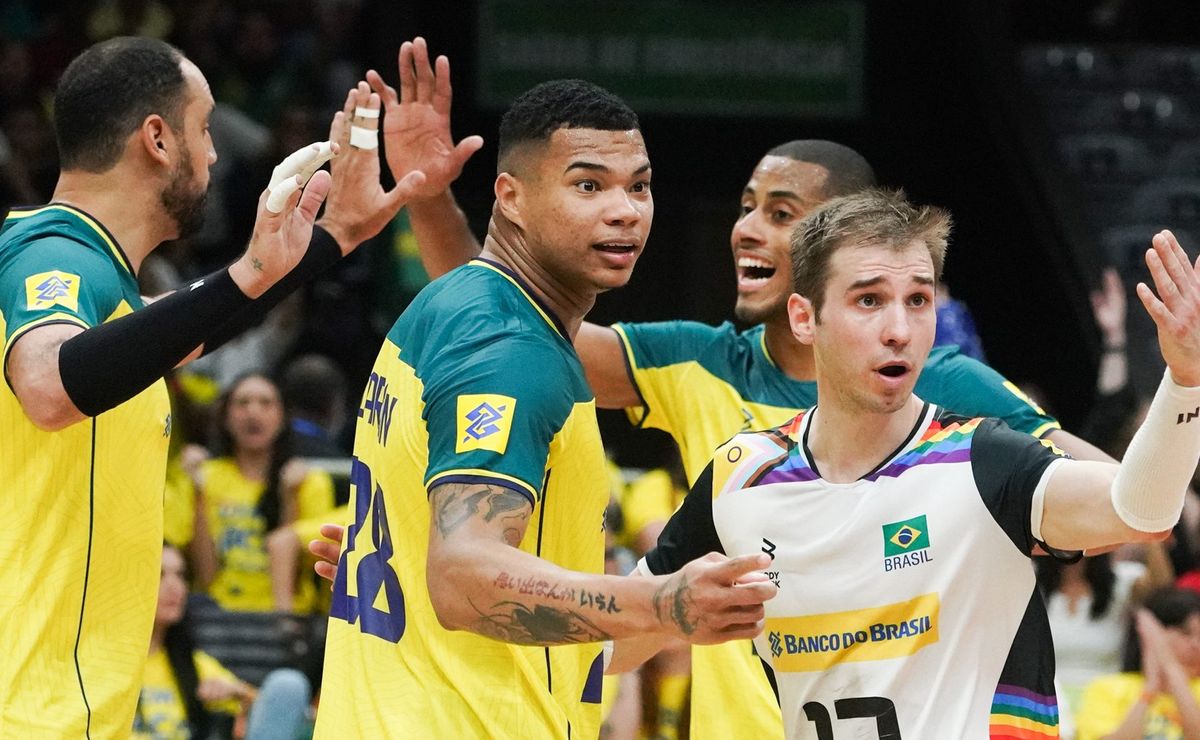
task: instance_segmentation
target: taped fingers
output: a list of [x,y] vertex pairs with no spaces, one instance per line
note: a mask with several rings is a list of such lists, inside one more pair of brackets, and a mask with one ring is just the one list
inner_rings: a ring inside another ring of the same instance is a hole
[[274,186],[268,189],[268,197],[266,203],[266,207],[269,212],[276,214],[282,212],[289,198],[299,190],[301,186],[299,177],[295,175],[278,183]]
[[366,82],[359,82],[357,94],[357,100],[366,100],[368,105],[356,104],[351,125],[349,142],[351,146],[358,149],[371,150],[377,149],[379,145],[380,96],[376,92],[371,92]]
[[334,155],[333,143],[326,141],[314,143],[288,155],[279,165],[274,168],[268,188],[267,208],[272,213],[280,213],[288,200],[296,191],[304,187],[316,171]]
[[268,187],[273,188],[285,179],[297,175],[303,175],[303,184],[325,162],[333,157],[332,143],[328,141],[312,143],[296,151],[286,157],[280,164],[275,167]]
[[356,149],[372,150],[378,148],[378,130],[365,128],[353,123],[350,130],[350,145]]

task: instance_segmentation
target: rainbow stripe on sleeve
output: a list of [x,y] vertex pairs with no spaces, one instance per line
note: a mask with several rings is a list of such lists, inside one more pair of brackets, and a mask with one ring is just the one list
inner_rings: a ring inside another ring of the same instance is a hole
[[937,420],[932,422],[918,444],[881,469],[866,476],[865,480],[874,481],[882,477],[897,477],[912,467],[919,465],[966,462],[970,460],[971,437],[983,418],[977,418],[961,423],[954,423],[944,428]]
[[997,687],[993,701],[990,719],[989,737],[993,740],[1040,740],[1059,737],[1057,700],[1055,694],[1041,695],[1021,687],[1002,684]]

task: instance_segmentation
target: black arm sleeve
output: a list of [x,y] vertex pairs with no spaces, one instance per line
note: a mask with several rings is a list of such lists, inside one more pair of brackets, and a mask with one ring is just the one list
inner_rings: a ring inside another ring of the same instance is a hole
[[680,507],[666,524],[658,539],[656,546],[645,556],[647,565],[653,574],[662,575],[675,572],[691,561],[712,552],[724,553],[723,547],[716,532],[712,514],[713,486],[713,471],[711,461],[686,496]]
[[319,226],[314,226],[313,235],[308,248],[301,260],[289,273],[257,299],[222,323],[204,339],[203,355],[207,355],[238,335],[261,322],[268,313],[294,291],[310,279],[322,273],[342,258],[341,250],[335,239]]
[[63,387],[74,405],[89,417],[113,408],[136,395],[163,376],[202,343],[215,324],[252,303],[233,280],[225,268],[186,288],[178,291],[134,313],[86,330],[63,343],[59,352],[59,368]]

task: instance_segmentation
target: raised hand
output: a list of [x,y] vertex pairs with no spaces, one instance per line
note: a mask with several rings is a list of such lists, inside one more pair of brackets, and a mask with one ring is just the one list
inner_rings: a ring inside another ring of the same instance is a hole
[[686,564],[678,573],[664,578],[664,583],[655,593],[653,601],[656,614],[667,633],[694,644],[712,644],[735,639],[751,638],[761,632],[765,615],[763,603],[777,595],[777,589],[761,571],[770,565],[770,557],[764,554],[748,555],[730,559],[715,552]]
[[1184,386],[1200,386],[1200,260],[1193,266],[1171,231],[1165,230],[1152,237],[1153,248],[1147,251],[1146,260],[1154,282],[1157,295],[1144,283],[1137,284],[1137,294],[1156,325],[1160,349],[1175,381]]
[[1126,343],[1126,306],[1125,291],[1116,268],[1108,267],[1103,271],[1101,287],[1090,294],[1094,318],[1106,345],[1110,347],[1119,347]]
[[359,109],[376,112],[380,111],[380,99],[363,81],[349,91],[343,110],[335,115],[330,131],[330,139],[338,145],[339,152],[331,164],[332,183],[321,224],[337,241],[344,255],[352,251],[357,245],[379,233],[414,196],[426,179],[421,170],[411,169],[402,177],[396,177],[397,183],[391,191],[385,191],[380,183],[380,167],[377,149],[353,146],[351,139],[352,128],[356,127],[369,132],[378,130],[379,118],[357,115]]
[[414,170],[420,170],[426,174],[426,181],[414,194],[414,198],[429,198],[443,193],[460,174],[467,160],[483,146],[483,138],[470,135],[455,145],[450,132],[450,112],[452,96],[449,60],[444,56],[437,57],[435,67],[431,66],[425,39],[418,37],[412,41],[402,43],[399,54],[400,95],[375,70],[367,71],[367,81],[384,104],[383,135],[386,158],[393,177],[398,181]]
[[318,211],[330,190],[331,182],[329,174],[322,171],[313,172],[337,148],[328,144],[315,143],[292,154],[277,168],[272,178],[272,184],[260,196],[254,229],[246,252],[229,267],[229,274],[248,297],[256,298],[291,270],[306,252]]

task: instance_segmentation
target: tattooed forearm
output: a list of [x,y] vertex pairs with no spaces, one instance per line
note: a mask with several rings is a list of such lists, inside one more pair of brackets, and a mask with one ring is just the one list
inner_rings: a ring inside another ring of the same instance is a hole
[[683,573],[679,573],[656,590],[652,601],[658,620],[662,623],[673,622],[686,635],[692,634],[697,626],[698,618],[688,582]]
[[586,617],[571,609],[561,609],[541,604],[532,606],[514,601],[504,601],[495,604],[485,611],[473,602],[469,602],[480,616],[471,629],[480,634],[507,642],[530,645],[554,645],[596,642],[612,639],[609,634],[595,625]]
[[499,522],[503,528],[503,536],[506,542],[515,547],[519,544],[532,509],[528,499],[513,490],[501,486],[481,484],[449,484],[435,488],[433,492],[433,511],[435,524],[442,537],[448,536],[472,518],[480,517],[486,523]]
[[618,613],[623,610],[617,605],[615,595],[601,591],[571,588],[543,579],[531,577],[518,578],[502,571],[494,581],[494,585],[501,589],[513,591],[523,595],[528,595],[576,605],[582,608],[589,608],[608,613]]

